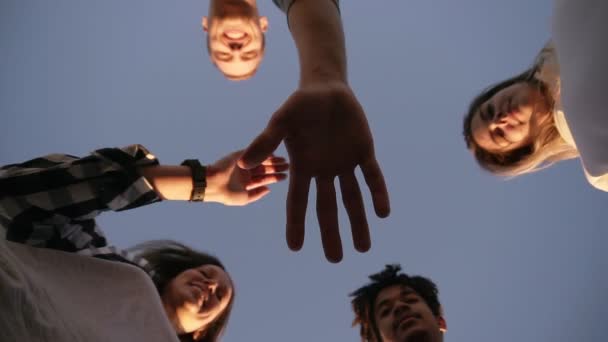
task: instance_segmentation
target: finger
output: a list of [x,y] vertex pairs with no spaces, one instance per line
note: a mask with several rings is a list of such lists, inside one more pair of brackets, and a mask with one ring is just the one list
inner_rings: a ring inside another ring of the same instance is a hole
[[259,187],[248,191],[248,197],[247,204],[249,204],[258,200],[270,193],[270,189],[266,187]]
[[266,159],[260,164],[264,165],[268,165],[281,164],[287,163],[286,158],[282,157],[274,157],[274,156]]
[[269,157],[282,141],[285,135],[282,129],[280,129],[278,124],[274,123],[277,121],[271,119],[271,121],[261,134],[256,137],[252,143],[248,146],[238,162],[239,167],[246,169],[250,169],[260,164]]
[[342,258],[342,246],[339,232],[336,196],[333,178],[324,178],[316,177],[317,195],[317,213],[321,234],[322,242],[326,258],[333,263],[339,262]]
[[287,197],[286,208],[287,212],[286,237],[289,248],[294,251],[300,250],[304,242],[305,228],[305,220],[310,182],[310,177],[298,175],[293,172],[290,175],[289,189]]
[[266,165],[260,165],[250,170],[252,176],[256,176],[260,175],[284,172],[289,169],[289,164],[284,163],[286,164]]
[[370,235],[362,196],[354,171],[339,177],[343,203],[347,212],[351,226],[353,241],[356,250],[360,252],[364,252],[368,251],[371,245]]
[[286,179],[287,175],[285,174],[280,173],[276,174],[272,174],[260,176],[253,177],[251,181],[247,184],[246,189],[247,190],[252,190],[261,186],[269,185]]
[[375,158],[373,158],[365,163],[361,164],[361,168],[366,182],[370,190],[375,211],[377,216],[382,218],[387,217],[390,213],[390,203],[389,196],[384,178],[378,163]]

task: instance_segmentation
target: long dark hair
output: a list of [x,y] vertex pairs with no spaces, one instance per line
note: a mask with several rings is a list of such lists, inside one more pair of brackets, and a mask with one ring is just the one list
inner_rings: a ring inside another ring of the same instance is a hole
[[[154,273],[153,281],[160,295],[170,281],[183,271],[205,265],[214,265],[224,270],[225,268],[218,258],[209,254],[197,251],[189,247],[177,242],[168,240],[154,240],[137,245],[129,249],[129,252],[134,253],[146,260],[149,263],[149,267]],[[235,296],[233,288],[233,294],[228,305],[222,314],[211,323],[206,329],[202,338],[198,339],[199,342],[217,342],[224,331],[229,319]],[[195,341],[192,334],[185,334],[178,336],[182,342],[190,342]]]

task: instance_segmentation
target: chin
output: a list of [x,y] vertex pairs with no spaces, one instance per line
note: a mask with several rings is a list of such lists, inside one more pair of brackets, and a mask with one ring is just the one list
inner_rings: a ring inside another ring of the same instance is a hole
[[422,327],[413,327],[402,333],[397,335],[398,339],[394,342],[439,342],[435,340],[434,341],[432,333],[426,329]]

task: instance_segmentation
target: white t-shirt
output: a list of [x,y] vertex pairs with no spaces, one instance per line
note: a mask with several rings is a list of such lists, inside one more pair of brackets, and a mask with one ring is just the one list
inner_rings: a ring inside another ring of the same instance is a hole
[[179,342],[175,332],[165,315],[157,290],[148,275],[139,268],[125,263],[113,262],[71,253],[32,247],[0,239],[0,341],[52,342],[71,341],[103,342],[114,341]]
[[[536,60],[535,65],[541,66],[534,76],[545,83],[548,87],[550,92],[555,100],[554,122],[560,135],[569,145],[578,150],[576,140],[573,136],[568,122],[571,120],[576,120],[580,118],[576,113],[565,113],[562,102],[562,91],[560,64],[556,53],[555,44],[550,41],[541,51]],[[604,191],[608,191],[608,172],[594,176],[589,173],[583,162],[583,169],[588,182],[593,186]]]
[[555,0],[554,7],[552,38],[555,45],[560,67],[561,89],[561,100],[568,126],[579,153],[590,182],[598,188],[608,192],[608,116],[606,102],[608,95],[606,88],[608,81],[608,0]]

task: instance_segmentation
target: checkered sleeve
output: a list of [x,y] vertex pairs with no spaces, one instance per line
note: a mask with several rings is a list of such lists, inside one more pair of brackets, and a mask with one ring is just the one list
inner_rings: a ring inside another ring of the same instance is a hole
[[121,211],[160,201],[159,197],[146,179],[139,174],[138,169],[143,166],[158,165],[158,160],[141,145],[133,145],[123,148],[106,148],[97,150],[82,158],[60,154],[53,154],[0,168],[0,223],[7,240],[27,244],[32,246],[49,248],[109,258],[122,258],[121,253],[108,246],[104,235],[95,222],[95,217],[103,211]]

